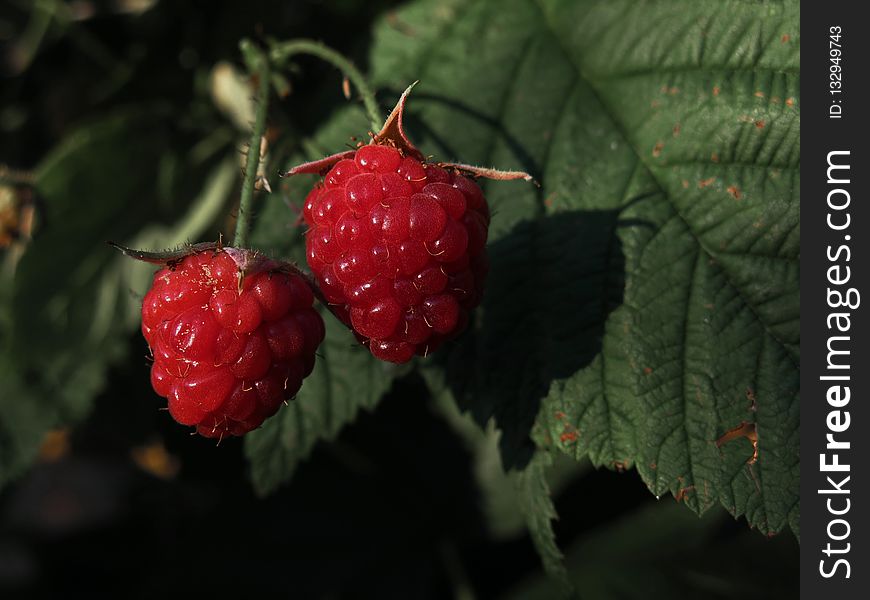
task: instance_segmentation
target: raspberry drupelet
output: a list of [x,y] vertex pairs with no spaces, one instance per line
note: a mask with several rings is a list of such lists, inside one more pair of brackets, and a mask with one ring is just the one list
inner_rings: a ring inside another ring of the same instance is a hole
[[404,92],[379,133],[373,135],[370,144],[293,167],[282,175],[316,173],[324,176],[305,198],[302,216],[308,227],[306,238],[307,261],[332,312],[353,330],[358,338],[377,358],[397,363],[407,362],[416,354],[427,355],[464,330],[469,321],[469,312],[480,303],[489,266],[486,250],[490,213],[484,194],[472,178],[481,177],[500,180],[524,179],[531,181],[531,176],[521,171],[504,171],[461,164],[429,162],[407,137],[402,124],[405,104],[413,85]]
[[192,253],[168,264],[154,275],[153,284],[142,302],[142,331],[152,353],[151,382],[156,393],[167,399],[170,414],[179,423],[196,427],[198,433],[207,437],[240,436],[258,427],[298,391],[303,379],[313,370],[316,349],[324,337],[324,322],[312,306],[313,295],[308,283],[291,267],[261,257],[250,251],[227,248]]
[[410,360],[414,354],[429,354],[466,327],[469,311],[480,303],[488,267],[485,245],[489,223],[489,209],[478,185],[460,173],[402,155],[398,149],[384,145],[362,146],[352,157],[339,160],[306,198],[302,215],[309,228],[306,237],[307,261],[334,313],[355,331],[376,357],[399,364]]

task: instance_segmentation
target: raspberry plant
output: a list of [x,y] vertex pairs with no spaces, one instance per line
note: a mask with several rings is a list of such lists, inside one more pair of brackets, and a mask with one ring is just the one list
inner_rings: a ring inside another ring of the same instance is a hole
[[[414,0],[377,22],[363,72],[330,48],[306,39],[242,45],[248,77],[238,98],[252,130],[236,131],[218,111],[189,130],[195,120],[157,103],[115,112],[72,133],[23,179],[1,171],[6,198],[33,188],[36,227],[7,239],[0,288],[0,482],[19,476],[33,461],[45,430],[83,421],[113,366],[142,361],[141,383],[147,385],[144,359],[129,349],[154,266],[108,254],[103,240],[116,240],[136,249],[187,248],[158,279],[186,271],[182,261],[211,260],[185,244],[216,237],[236,215],[237,236],[229,245],[312,273],[325,332],[310,318],[303,359],[293,368],[305,374],[321,337],[314,368],[289,406],[258,424],[287,388],[250,413],[202,409],[181,418],[217,437],[248,431],[243,441],[253,483],[265,495],[286,483],[319,442],[331,442],[363,411],[375,411],[391,389],[425,381],[425,401],[469,443],[485,507],[510,496],[519,509],[550,573],[596,590],[589,550],[618,552],[604,547],[626,533],[611,531],[562,555],[551,526],[555,513],[546,479],[564,460],[637,475],[654,495],[701,514],[720,507],[767,536],[799,529],[799,25],[797,4],[488,0],[472,3]],[[300,54],[314,54],[338,69],[352,102],[342,105],[333,72],[328,87],[305,90],[310,62],[290,68]],[[392,105],[408,82],[420,80],[403,122],[383,136],[382,108]],[[465,163],[529,172],[542,185],[491,182]],[[354,271],[356,250],[396,261],[388,276]],[[310,111],[317,123],[297,121],[283,98],[299,95],[324,108]],[[278,313],[251,331],[233,333],[267,340],[271,364],[284,358],[268,341]],[[238,300],[270,272],[299,281],[287,266],[244,277]],[[688,539],[700,532],[667,512]],[[408,228],[392,229],[389,212],[399,213]],[[308,296],[291,310],[313,315]],[[155,387],[171,396],[158,365]],[[649,535],[663,553],[671,538]],[[150,320],[144,336],[159,349]],[[647,530],[650,522],[637,516],[636,530]],[[486,469],[489,464],[512,472],[507,476]],[[247,143],[240,164],[236,141]]]

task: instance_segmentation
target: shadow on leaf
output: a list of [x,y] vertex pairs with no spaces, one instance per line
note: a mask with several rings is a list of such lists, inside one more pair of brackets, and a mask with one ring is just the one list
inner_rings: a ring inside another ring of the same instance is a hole
[[619,227],[642,225],[619,219],[621,208],[606,211],[578,211],[561,213],[522,223],[505,236],[489,246],[491,269],[483,303],[473,316],[473,325],[454,346],[441,353],[439,360],[446,364],[448,384],[462,409],[469,411],[481,425],[493,417],[503,434],[500,443],[505,469],[525,467],[535,449],[529,435],[541,402],[554,379],[567,377],[588,365],[600,351],[605,321],[608,315],[622,303],[625,278],[625,261],[620,238],[616,234]]

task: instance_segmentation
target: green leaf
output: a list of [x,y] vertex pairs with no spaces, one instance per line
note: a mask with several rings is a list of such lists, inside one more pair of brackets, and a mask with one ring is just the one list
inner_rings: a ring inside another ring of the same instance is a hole
[[[591,467],[588,461],[576,461],[564,454],[552,455],[542,452],[537,460],[541,466],[533,473],[528,468],[522,471],[506,473],[499,453],[498,442],[501,434],[491,421],[482,429],[470,415],[461,413],[443,380],[442,371],[436,368],[422,368],[421,372],[433,394],[431,408],[443,418],[463,441],[472,458],[472,469],[480,496],[480,505],[491,536],[496,539],[506,540],[515,538],[527,529],[534,529],[536,538],[549,539],[548,553],[559,554],[553,542],[549,520],[554,517],[552,508],[539,512],[534,507],[551,505],[550,495],[554,496]],[[537,478],[545,475],[545,480]]]
[[[80,129],[43,160],[37,171],[37,192],[44,207],[40,220],[42,224],[17,266],[7,308],[9,312],[8,329],[4,331],[0,367],[4,372],[0,397],[1,423],[15,423],[15,427],[0,427],[0,474],[2,482],[16,476],[34,457],[45,430],[60,423],[76,421],[88,412],[91,400],[101,387],[106,362],[121,355],[124,341],[108,334],[119,329],[114,308],[124,293],[104,276],[118,257],[104,244],[111,230],[123,223],[120,236],[132,230],[148,211],[137,192],[156,178],[156,169],[142,167],[152,163],[147,153],[166,142],[165,130],[155,126],[156,116],[142,113],[123,113]],[[133,137],[140,139],[138,144],[126,143]]]
[[270,493],[291,477],[301,461],[307,457],[320,440],[333,440],[345,425],[353,420],[361,409],[372,410],[389,388],[398,369],[394,366],[373,359],[367,349],[359,345],[346,327],[330,315],[323,315],[327,326],[327,337],[319,350],[315,368],[295,398],[258,429],[245,437],[245,452],[251,464],[251,475],[255,489],[262,495]]
[[[542,183],[542,189],[504,181],[484,184],[493,213],[490,242],[491,272],[486,297],[471,331],[435,358],[447,371],[446,379],[459,404],[484,424],[493,416],[502,432],[502,451],[507,466],[523,467],[534,453],[530,433],[537,443],[613,468],[635,467],[655,495],[672,492],[697,513],[719,503],[766,534],[798,527],[799,206],[799,11],[797,2],[592,1],[512,0],[468,3],[417,1],[384,21],[376,33],[370,64],[377,83],[398,93],[409,81],[420,80],[409,103],[408,129],[423,151],[439,159],[530,170]],[[744,422],[756,424],[759,460],[748,465],[754,449],[745,438],[716,445],[723,434]]]
[[[568,579],[581,593],[583,598],[618,598],[628,600],[652,598],[684,598],[688,600],[794,598],[797,594],[797,581],[789,576],[798,558],[799,549],[795,540],[784,536],[770,541],[748,532],[728,533],[727,518],[721,509],[713,510],[699,520],[672,502],[663,501],[639,509],[613,522],[604,523],[575,542],[566,551],[566,570]],[[539,575],[528,579],[511,592],[507,598],[546,599],[557,597],[560,592],[559,582]]]
[[545,572],[557,583],[560,592],[553,597],[570,596],[573,591],[564,562],[564,556],[557,544],[552,523],[557,516],[545,475],[545,468],[552,463],[552,458],[544,451],[537,453],[526,468],[515,476],[521,508],[527,522],[527,527],[535,547],[541,557]]
[[[115,114],[77,129],[43,160],[36,172],[36,187],[41,209],[37,231],[15,269],[13,283],[0,299],[0,374],[0,485],[19,474],[34,458],[44,434],[51,427],[78,422],[89,412],[94,397],[103,388],[107,366],[123,357],[129,348],[128,336],[138,325],[141,298],[155,269],[122,256],[105,243],[110,239],[132,245],[167,247],[198,237],[223,209],[238,173],[232,158],[205,172],[202,164],[181,175],[175,167],[184,161],[162,109],[141,109]],[[189,202],[181,192],[199,184],[206,173],[210,176],[200,195]],[[174,227],[159,223],[167,219],[177,220]],[[148,380],[143,358],[143,382]]]

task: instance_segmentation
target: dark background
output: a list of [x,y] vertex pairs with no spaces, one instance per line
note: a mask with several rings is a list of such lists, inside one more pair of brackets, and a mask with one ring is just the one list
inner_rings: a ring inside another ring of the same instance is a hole
[[[129,339],[133,360],[115,367],[90,417],[73,429],[51,434],[34,469],[0,493],[0,592],[5,598],[105,591],[120,597],[151,597],[157,594],[282,593],[298,597],[485,598],[516,594],[543,597],[540,562],[527,534],[496,535],[489,529],[467,446],[431,407],[425,385],[414,375],[399,380],[375,413],[363,415],[332,444],[321,444],[291,482],[265,500],[253,496],[239,439],[219,444],[191,436],[161,412],[147,382],[144,341],[137,335]],[[238,39],[268,33],[281,38],[316,37],[351,57],[364,71],[371,23],[399,3],[390,1],[248,2],[159,2],[141,15],[129,11],[134,2],[79,2],[66,5],[77,18],[65,27],[53,26],[42,37],[32,61],[24,61],[19,39],[33,15],[30,1],[0,3],[2,78],[0,89],[0,163],[27,170],[79,124],[123,106],[153,102],[169,103],[190,138],[220,116],[205,98],[201,81],[217,60],[238,61]],[[580,467],[565,477],[556,498],[556,535],[564,551],[579,543],[587,555],[572,558],[572,565],[598,564],[576,576],[605,581],[645,577],[645,597],[734,597],[727,590],[740,587],[744,598],[796,597],[797,542],[788,534],[769,541],[716,510],[700,521],[669,498],[656,502],[636,475]],[[293,93],[273,107],[273,118],[291,120],[298,136],[311,133],[341,102],[336,71],[303,57],[293,78]],[[675,525],[666,535],[645,538],[644,520]],[[607,596],[592,593],[584,597],[636,597],[613,584]],[[612,540],[616,550],[596,557],[597,540]]]

